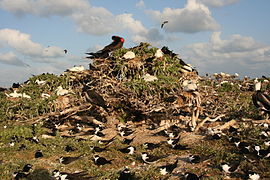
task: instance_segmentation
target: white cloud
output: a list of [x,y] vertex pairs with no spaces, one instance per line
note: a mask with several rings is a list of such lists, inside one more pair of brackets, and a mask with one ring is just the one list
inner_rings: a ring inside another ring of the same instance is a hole
[[187,3],[184,8],[180,9],[164,8],[162,12],[159,11],[149,10],[147,12],[150,16],[160,24],[165,21],[169,21],[168,22],[164,27],[165,31],[172,32],[177,32],[194,33],[202,31],[208,31],[215,30],[219,29],[219,25],[214,19],[211,14],[209,10],[204,4],[200,3],[195,0],[188,0]]
[[6,53],[0,54],[0,63],[9,64],[7,65],[23,66],[28,66],[27,64],[22,61],[12,52],[10,52]]
[[12,29],[0,29],[0,46],[8,46],[25,55],[33,57],[59,57],[63,55],[63,51],[61,48],[57,47],[51,47],[45,48],[41,45],[30,40],[31,36],[29,34],[21,33],[20,31]]
[[220,39],[221,32],[214,32],[211,36],[208,42],[196,43],[185,47],[184,53],[186,58],[192,61],[192,64],[198,67],[198,70],[204,72],[210,72],[210,73],[228,70],[229,71],[239,72],[243,74],[255,74],[261,72],[269,72],[270,64],[269,65],[270,58],[269,54],[270,50],[270,46],[265,45],[256,41],[251,37],[242,36],[238,34],[230,36],[228,40]]
[[143,0],[140,0],[140,2],[139,0],[137,4],[136,2],[136,7],[143,8],[145,7],[145,4]]
[[240,1],[241,0],[198,0],[200,1],[204,4],[208,6],[216,7],[220,7],[229,5],[234,4]]
[[72,14],[75,11],[80,11],[80,10],[88,7],[88,2],[84,0],[56,0],[58,1],[52,0],[11,0],[13,1],[7,0],[1,0],[0,3],[0,7],[13,13],[17,15],[22,16],[20,15],[32,14],[40,16],[49,16],[53,15],[64,16]]

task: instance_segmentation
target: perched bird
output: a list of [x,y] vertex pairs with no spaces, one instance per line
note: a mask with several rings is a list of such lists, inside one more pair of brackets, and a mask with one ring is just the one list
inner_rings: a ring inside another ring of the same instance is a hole
[[90,150],[91,150],[95,152],[102,152],[108,149],[107,148],[107,147],[102,148],[97,146],[90,146]]
[[43,154],[41,150],[37,150],[35,153],[35,158],[39,158],[43,157]]
[[172,144],[171,147],[172,149],[177,150],[189,150],[190,148],[186,145],[176,144]]
[[165,156],[159,156],[149,155],[148,153],[144,152],[142,152],[141,155],[141,157],[144,163],[152,163],[162,158],[167,157]]
[[267,118],[266,118],[267,120],[270,113],[270,96],[265,92],[261,91],[261,82],[259,82],[256,78],[254,82],[255,84],[255,91],[256,91],[252,96],[252,100],[254,105],[260,110],[265,113],[267,113]]
[[108,160],[103,157],[101,157],[98,155],[94,155],[94,164],[98,165],[99,166],[107,164],[111,164],[111,161],[113,160]]
[[190,155],[189,158],[188,158],[190,163],[199,163],[201,160],[200,156],[196,155]]
[[122,130],[119,132],[120,136],[123,136],[121,137],[132,135],[134,131],[128,131]]
[[130,147],[122,148],[118,149],[120,152],[130,154],[130,155],[134,154],[134,153],[136,149],[136,148],[132,146],[128,146]]
[[145,142],[147,143],[143,143],[143,148],[148,150],[152,150],[156,148],[160,147],[160,144],[155,143],[151,143]]
[[227,163],[223,163],[222,162],[221,167],[224,172],[230,174],[228,173],[232,173],[235,172],[238,168],[240,164],[240,162],[238,161],[236,161],[229,164]]
[[164,54],[168,55],[172,58],[176,58],[178,59],[181,66],[181,67],[180,71],[184,73],[189,72],[196,72],[197,75],[198,73],[190,64],[186,64],[182,59],[177,57],[179,55],[175,53],[174,54],[171,50],[167,49],[169,48],[165,46],[161,49]]
[[266,149],[261,149],[260,146],[254,146],[255,152],[256,150],[256,155],[260,157],[266,158],[270,157],[270,146]]
[[180,135],[178,138],[174,139],[169,138],[167,141],[168,144],[171,145],[175,145],[179,142],[180,138]]
[[57,180],[86,180],[95,179],[92,177],[87,177],[88,173],[85,171],[77,172],[73,173],[61,172],[57,169],[52,172],[52,177]]
[[69,164],[76,160],[79,160],[77,159],[81,158],[81,156],[73,157],[65,157],[61,156],[59,159],[59,162],[63,164]]
[[168,24],[168,21],[164,21],[161,25],[161,27],[162,29],[167,22]]
[[30,164],[27,164],[22,168],[22,172],[28,173],[32,168],[34,166]]
[[127,167],[125,167],[125,169],[121,171],[120,170],[120,175],[118,179],[119,180],[135,180],[134,174],[130,172],[129,168]]
[[94,90],[89,89],[87,86],[84,86],[82,90],[86,99],[86,101],[92,104],[103,107],[105,110],[107,107],[107,106],[105,101],[103,97]]
[[128,144],[128,145],[133,141],[135,137],[133,137],[130,139],[124,138],[122,141],[123,144]]
[[178,159],[174,162],[174,163],[162,166],[159,167],[160,171],[161,174],[164,175],[171,173],[172,173],[173,170],[177,167]]
[[27,177],[30,173],[31,168],[32,170],[32,166],[31,164],[27,164],[22,168],[23,169],[13,173],[13,176],[15,180],[19,180],[22,179],[27,178]]
[[90,56],[86,57],[91,59],[96,58],[107,58],[109,55],[109,53],[115,50],[122,48],[125,41],[124,38],[117,36],[112,36],[112,39],[114,41],[110,44],[106,46],[101,50],[100,50],[95,53],[91,52],[92,53],[85,53],[92,56]]
[[105,140],[98,140],[98,143],[104,145],[102,144],[107,145],[108,145],[112,143],[114,140],[116,136],[112,137],[111,139]]

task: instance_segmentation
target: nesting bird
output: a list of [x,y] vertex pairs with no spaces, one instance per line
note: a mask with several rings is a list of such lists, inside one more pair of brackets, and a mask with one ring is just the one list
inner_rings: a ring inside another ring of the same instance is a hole
[[92,56],[85,57],[88,58],[92,59],[95,58],[105,58],[109,57],[109,53],[115,50],[122,48],[125,40],[124,39],[124,38],[117,36],[112,36],[112,38],[113,42],[110,44],[106,46],[102,49],[94,53],[93,52],[89,53],[85,53]]
[[254,84],[255,82],[255,92],[252,96],[252,100],[254,105],[260,110],[264,113],[267,113],[267,118],[266,118],[267,120],[270,113],[270,96],[265,92],[261,91],[261,82],[256,79],[255,78]]

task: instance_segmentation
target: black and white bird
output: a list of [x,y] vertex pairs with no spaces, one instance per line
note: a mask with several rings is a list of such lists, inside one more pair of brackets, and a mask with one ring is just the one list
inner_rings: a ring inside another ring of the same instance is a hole
[[66,165],[67,164],[69,164],[81,158],[81,156],[73,157],[65,157],[61,156],[59,159],[59,162]]
[[146,142],[147,143],[143,143],[143,148],[148,150],[152,150],[156,148],[160,147],[160,144],[156,143],[152,143]]
[[131,173],[128,167],[125,167],[124,170],[120,171],[120,175],[118,179],[119,180],[135,180],[135,178],[134,173]]
[[180,140],[180,135],[178,138],[174,139],[169,138],[167,141],[168,144],[172,146],[172,145],[176,145]]
[[110,139],[98,140],[98,143],[102,145],[107,145],[111,144],[114,140],[116,136],[115,136]]
[[132,131],[129,130],[127,130],[125,131],[126,130],[121,130],[119,133],[121,137],[128,136],[132,135],[134,131],[130,130]]
[[93,159],[94,157],[93,161],[94,159],[94,164],[100,166],[107,164],[111,164],[111,161],[113,160],[107,160],[106,158],[102,157],[101,157],[98,155],[94,155]]
[[136,148],[132,146],[128,146],[130,147],[122,148],[118,149],[120,152],[132,155],[133,153],[134,155],[134,153],[136,149]]
[[190,148],[186,145],[176,144],[172,144],[171,147],[172,149],[177,150],[189,150]]
[[250,153],[251,149],[251,145],[249,143],[242,141],[236,141],[238,142],[234,142],[234,143],[239,150],[240,152],[245,154]]
[[159,160],[160,159],[165,157],[167,156],[159,156],[149,155],[148,153],[144,152],[142,152],[141,155],[141,157],[144,163],[152,163]]
[[128,144],[128,145],[133,141],[135,137],[133,137],[129,139],[128,138],[124,138],[122,141],[123,144]]
[[16,180],[20,180],[26,178],[27,178],[27,177],[30,173],[31,168],[32,170],[32,166],[31,164],[27,164],[22,168],[23,169],[13,173],[13,178]]
[[43,155],[42,150],[37,150],[35,153],[35,158],[39,158],[43,157]]
[[239,161],[234,161],[236,162],[226,163],[221,163],[221,169],[227,174],[233,173],[233,172],[237,171],[238,167],[239,167],[240,163]]
[[269,158],[270,156],[270,146],[266,149],[261,149],[260,146],[256,145],[258,146],[254,146],[254,150],[256,151],[256,155],[259,157],[264,158]]
[[161,174],[164,175],[172,173],[172,171],[176,168],[178,163],[178,158],[174,163],[165,165],[164,166],[160,166],[159,169]]
[[268,94],[265,92],[261,91],[261,82],[256,79],[255,78],[254,84],[255,82],[255,92],[252,96],[252,100],[254,105],[260,110],[268,116],[266,118],[267,120],[270,113],[270,98],[269,94]]
[[91,150],[95,152],[102,152],[107,150],[107,146],[103,148],[96,146],[90,146],[90,150]]
[[57,169],[53,171],[52,174],[53,179],[58,180],[87,180],[96,179],[92,177],[89,177],[87,172],[85,171],[77,172],[73,173],[61,172]]
[[198,155],[190,155],[188,158],[190,163],[194,164],[195,163],[199,163],[201,161],[201,157]]

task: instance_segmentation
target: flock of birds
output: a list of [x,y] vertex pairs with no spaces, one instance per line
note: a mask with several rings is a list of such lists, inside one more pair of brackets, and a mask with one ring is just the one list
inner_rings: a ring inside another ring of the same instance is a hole
[[[258,161],[263,158],[270,158],[270,141],[265,141],[263,144],[255,145],[237,138],[240,132],[231,126],[227,133],[221,132],[212,134],[211,137],[214,140],[226,137],[229,143],[234,146],[243,154],[241,157],[249,162]],[[165,142],[155,143],[147,142],[142,144],[142,147],[146,150],[152,150],[160,147],[164,144],[173,150],[184,151],[192,149],[188,146],[180,143],[181,138],[180,133],[181,129],[174,125],[171,127],[153,134],[153,136],[165,136],[168,140]],[[92,160],[96,166],[102,166],[113,163],[113,159],[107,159],[98,154],[99,153],[105,151],[109,151],[110,144],[113,143],[116,137],[106,140],[99,140],[98,143],[104,146],[90,146],[88,150],[94,153]],[[270,114],[270,97],[268,93],[261,90],[261,83],[257,79],[255,82],[255,88],[256,92],[252,95],[252,99],[255,106],[268,115]],[[118,135],[123,139],[122,144],[128,145],[127,147],[119,148],[119,151],[128,155],[133,155],[136,153],[137,147],[130,145],[135,137],[127,138],[133,135],[136,129],[132,129],[124,125],[119,124],[116,129],[118,131]],[[109,57],[110,53],[115,50],[123,47],[124,38],[117,36],[112,36],[113,42],[102,49],[94,53],[87,53],[90,59],[95,58],[105,58]],[[58,170],[54,170],[51,177],[57,180],[78,179],[95,179],[95,177],[87,177],[87,172],[71,173],[61,172]],[[82,90],[85,94],[86,100],[98,106],[100,106],[106,109],[107,105],[102,97],[94,91],[86,88]],[[160,160],[169,156],[170,155],[156,156],[145,151],[140,153],[140,161],[145,164],[152,164]],[[177,167],[179,163],[179,159],[177,159],[172,163],[157,167],[161,175],[171,174]],[[14,172],[13,176],[15,180],[26,178],[30,173],[34,165],[27,164],[20,170]],[[237,171],[241,161],[237,161],[232,164],[228,163],[224,163],[220,164],[220,167],[223,172],[228,175]],[[130,167],[124,167],[122,171],[119,174],[119,180],[131,180],[136,179],[135,172],[131,172]],[[194,71],[194,69],[179,58],[165,46],[160,50],[173,58],[178,58],[181,65],[189,72]],[[59,163],[66,165],[84,157],[84,155],[74,157],[64,156],[59,157]],[[88,134],[103,138],[106,135],[103,133],[104,127],[99,125],[95,125],[93,130],[89,131]],[[202,162],[205,158],[195,154],[187,157],[187,163],[196,164]],[[205,175],[198,175],[190,172],[186,172],[180,176],[187,180],[195,180],[200,179]],[[251,170],[243,170],[246,174],[247,179],[253,180],[257,180],[261,178],[259,174]],[[261,132],[260,138],[269,139],[270,131],[268,124],[263,124],[264,131]],[[33,137],[26,139],[30,142],[40,144],[39,140],[35,132],[35,125],[33,125]],[[76,133],[81,132],[84,126],[80,124],[76,124],[76,127],[69,132]],[[14,144],[19,142],[19,137],[14,136],[10,142],[10,146],[14,146]],[[39,150],[35,152],[34,158],[43,158],[43,152]],[[69,152],[74,150],[74,148],[70,146],[66,146],[65,151]],[[52,128],[53,133],[54,132],[58,131],[58,125],[54,125]],[[156,129],[155,125],[149,127],[149,131]],[[162,28],[169,21],[164,21],[160,28]],[[22,144],[19,148],[20,150],[26,147]]]
[[[136,155],[138,147],[131,145],[135,137],[136,128],[129,127],[119,123],[116,128],[115,128],[121,140],[121,143],[127,147],[117,149],[118,151],[127,155],[132,159],[135,155],[136,159],[145,165],[153,165],[161,159],[167,158],[172,155],[168,154],[157,156],[150,153],[153,149],[166,147],[176,151],[184,151],[192,149],[189,146],[181,144],[181,128],[175,125],[173,125],[166,129],[158,131],[153,130],[158,130],[157,125],[153,124],[147,128],[149,131],[153,131],[152,136],[163,136],[168,139],[157,143],[147,142],[140,144],[144,151]],[[236,151],[241,155],[241,159],[231,162],[222,163],[218,165],[225,175],[229,175],[239,170],[240,162],[244,160],[251,162],[258,162],[262,159],[270,159],[270,143],[269,139],[270,135],[270,129],[268,124],[264,123],[260,125],[262,130],[259,137],[256,138],[266,140],[261,144],[253,144],[245,140],[240,139],[241,130],[235,128],[231,126],[227,131],[221,132],[209,133],[210,139],[215,140],[223,139],[227,140],[229,146],[235,147]],[[109,148],[116,138],[116,135],[110,139],[97,140],[99,145],[93,146],[89,146],[89,149],[93,154],[92,160],[95,165],[99,167],[114,163],[114,159],[108,159],[100,155],[99,153],[110,150]],[[85,171],[72,173],[62,172],[56,169],[52,171],[51,178],[57,180],[70,180],[72,179],[77,180],[96,179],[99,177],[89,177]],[[173,173],[179,173],[178,171],[174,172],[174,170],[179,166],[179,158],[176,157],[175,162],[156,167],[161,175],[169,175]],[[133,180],[137,179],[135,172],[126,165],[119,173],[118,180]],[[15,180],[26,178],[31,172],[33,165],[27,163],[21,170],[14,172],[13,176]],[[186,157],[183,163],[197,164],[206,161],[213,157],[202,157],[197,154],[191,154]],[[78,156],[60,156],[58,160],[60,164],[66,165],[80,159],[85,158],[86,155],[82,155]],[[178,174],[179,178],[187,180],[198,180],[205,177],[203,173],[199,175],[191,172],[186,172],[183,174]],[[102,125],[91,125],[95,128],[93,130],[89,130],[89,134],[99,137],[104,137],[102,131],[106,128]],[[257,180],[261,178],[259,174],[251,169],[242,169],[245,173],[246,179],[253,180]],[[33,137],[27,138],[26,139],[33,143],[40,144],[45,146],[47,145],[41,143],[35,132],[35,123],[32,127],[33,133]],[[71,133],[80,133],[85,127],[81,124],[76,124],[75,128],[70,130]],[[14,136],[10,142],[10,146],[14,146],[14,144],[20,142],[20,138]],[[44,157],[42,150],[37,150],[34,155],[35,158],[40,158]],[[71,152],[77,149],[67,144],[65,148],[65,152]],[[22,143],[18,150],[26,147]],[[59,125],[55,125],[55,129],[57,129]]]

